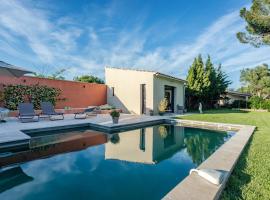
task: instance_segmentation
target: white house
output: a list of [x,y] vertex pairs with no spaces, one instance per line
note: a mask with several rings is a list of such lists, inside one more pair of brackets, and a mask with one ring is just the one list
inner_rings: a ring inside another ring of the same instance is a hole
[[126,113],[143,114],[149,114],[152,110],[154,114],[158,114],[158,105],[162,99],[167,98],[169,104],[167,108],[167,112],[177,112],[177,108],[181,107],[184,108],[185,96],[185,85],[186,81],[179,78],[168,75],[161,73],[152,71],[118,68],[105,67],[105,80],[107,87],[108,85],[107,100],[108,104],[116,107],[122,109],[122,111]]

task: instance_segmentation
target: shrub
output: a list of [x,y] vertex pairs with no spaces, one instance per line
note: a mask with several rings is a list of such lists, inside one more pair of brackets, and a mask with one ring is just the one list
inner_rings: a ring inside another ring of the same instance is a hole
[[116,110],[114,110],[110,113],[111,117],[119,117],[120,116],[120,112]]
[[166,111],[168,104],[168,100],[165,98],[161,100],[158,107],[160,113],[164,113]]
[[46,86],[42,86],[37,84],[36,85],[32,85],[28,86],[24,85],[12,85],[4,86],[4,102],[6,107],[12,110],[16,110],[18,106],[19,103],[28,102],[34,103],[33,104],[35,109],[40,109],[40,104],[42,101],[46,101],[51,102],[54,106],[61,92],[60,89]]
[[256,109],[261,109],[262,107],[263,102],[264,102],[263,98],[256,96],[252,96],[249,100],[251,108]]
[[264,100],[262,103],[262,109],[264,109],[270,111],[270,100]]

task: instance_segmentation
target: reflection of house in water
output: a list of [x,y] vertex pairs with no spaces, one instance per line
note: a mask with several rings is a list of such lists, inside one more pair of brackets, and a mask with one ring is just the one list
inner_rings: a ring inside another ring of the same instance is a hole
[[28,150],[14,153],[0,158],[0,167],[17,163],[27,162],[32,160],[49,157],[55,155],[69,152],[82,150],[95,145],[103,144],[107,142],[107,135],[99,132],[86,130],[81,132],[77,131],[66,133],[65,132],[51,135],[41,136],[36,138],[32,138],[30,142],[32,147]]
[[184,128],[170,125],[162,125],[158,126],[150,127],[144,129],[134,130],[119,134],[119,143],[113,143],[109,142],[105,144],[105,159],[115,159],[128,161],[132,162],[136,162],[152,164],[157,163],[171,156],[180,149],[184,147]]

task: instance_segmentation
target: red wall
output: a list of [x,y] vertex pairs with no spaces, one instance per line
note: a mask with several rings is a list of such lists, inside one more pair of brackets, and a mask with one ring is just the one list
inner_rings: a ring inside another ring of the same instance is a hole
[[85,108],[89,106],[102,105],[107,103],[107,87],[105,84],[85,83],[72,81],[58,80],[54,80],[43,78],[32,77],[26,76],[22,76],[24,77],[16,78],[4,77],[0,77],[0,91],[3,85],[15,84],[30,85],[36,84],[45,85],[52,87],[58,88],[61,90],[61,94],[60,99],[64,98],[67,100],[57,102],[56,108],[63,108],[67,106],[74,108]]

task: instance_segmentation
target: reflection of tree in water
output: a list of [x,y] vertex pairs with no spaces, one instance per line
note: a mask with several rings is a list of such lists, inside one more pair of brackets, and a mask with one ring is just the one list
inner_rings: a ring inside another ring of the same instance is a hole
[[120,139],[119,134],[115,134],[111,136],[113,137],[110,138],[110,142],[114,144],[118,144],[120,141]]
[[225,133],[218,133],[214,131],[205,130],[199,129],[195,129],[185,128],[185,140],[184,140],[187,150],[188,153],[192,159],[195,164],[198,165],[208,158],[216,149],[224,143],[224,140],[227,134]]

